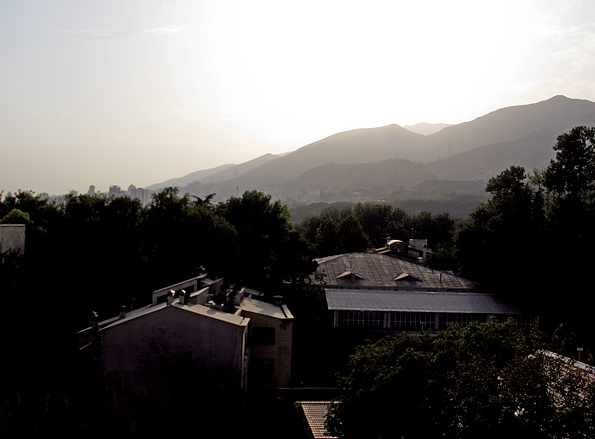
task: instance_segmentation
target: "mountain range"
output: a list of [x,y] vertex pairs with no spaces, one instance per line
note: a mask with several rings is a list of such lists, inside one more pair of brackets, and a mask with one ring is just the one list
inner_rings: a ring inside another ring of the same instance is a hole
[[485,181],[511,165],[522,165],[529,171],[546,166],[554,156],[553,146],[557,136],[579,125],[595,126],[595,102],[556,95],[547,100],[532,104],[502,108],[468,122],[455,125],[437,124],[420,124],[406,128],[394,124],[376,128],[359,129],[338,133],[283,155],[268,154],[239,165],[226,165],[197,172],[150,186],[154,189],[175,185],[192,194],[203,196],[209,193],[217,193],[217,201],[254,189],[270,193],[273,197],[287,202],[304,203],[323,201],[361,201],[394,200],[407,194],[426,191],[432,186],[434,193],[442,187],[449,192],[453,186],[445,181],[464,181],[476,183],[468,187],[483,187],[476,182]]

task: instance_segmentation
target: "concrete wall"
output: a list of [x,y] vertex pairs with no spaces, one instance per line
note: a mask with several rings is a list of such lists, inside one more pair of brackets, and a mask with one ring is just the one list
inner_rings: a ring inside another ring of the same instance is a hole
[[19,252],[21,256],[24,254],[25,248],[25,234],[26,226],[19,224],[0,224],[0,253],[2,253],[10,250]]
[[239,389],[245,387],[247,363],[244,357],[247,334],[247,319],[242,326],[195,313],[176,306],[168,306],[151,313],[119,323],[100,331],[101,364],[105,373],[112,370],[119,371],[128,382],[150,394],[160,394],[168,391],[169,387],[166,374],[174,373],[183,362],[197,371],[196,379],[212,377],[218,382],[230,387]]
[[[275,343],[272,345],[258,344],[250,343],[250,390],[256,387],[263,388],[279,388],[290,387],[292,354],[293,323],[293,319],[281,319],[244,310],[240,313],[246,317],[250,317],[250,335],[249,339],[252,339],[251,334],[254,328],[275,328]],[[274,360],[274,381],[259,381],[254,373],[253,366],[260,360]]]

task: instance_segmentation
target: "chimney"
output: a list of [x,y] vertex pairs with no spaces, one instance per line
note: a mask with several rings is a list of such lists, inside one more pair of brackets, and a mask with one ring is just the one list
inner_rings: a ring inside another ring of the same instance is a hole
[[125,305],[121,305],[119,308],[119,319],[124,319],[126,316],[126,307]]
[[129,311],[131,312],[132,311],[135,309],[135,298],[131,298],[130,303]]
[[275,295],[274,297],[273,295],[273,304],[276,306],[281,306],[283,302],[283,296],[279,295]]
[[186,305],[187,303],[187,299],[186,292],[183,288],[179,297],[179,303],[183,305]]
[[167,295],[167,306],[171,306],[174,300],[175,294],[175,290],[172,289]]

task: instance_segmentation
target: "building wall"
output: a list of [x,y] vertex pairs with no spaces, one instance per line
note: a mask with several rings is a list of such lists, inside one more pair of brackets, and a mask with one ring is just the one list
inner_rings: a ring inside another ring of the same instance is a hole
[[[293,319],[282,319],[252,312],[242,309],[242,315],[250,318],[249,338],[250,342],[250,388],[281,388],[290,387],[292,354]],[[263,343],[259,342],[260,336],[257,332],[263,328],[274,328],[274,344]],[[272,359],[272,376],[260,370],[263,366],[267,367]]]
[[14,251],[18,251],[20,255],[23,255],[25,250],[25,234],[26,226],[19,224],[0,224],[0,253],[2,253],[10,250]]
[[186,360],[201,375],[194,378],[211,377],[218,382],[233,388],[245,388],[247,366],[245,356],[248,319],[239,325],[202,315],[173,306],[169,306],[143,316],[100,330],[101,362],[104,372],[119,371],[125,380],[149,393],[156,394],[167,391],[168,383],[164,375],[173,371]]

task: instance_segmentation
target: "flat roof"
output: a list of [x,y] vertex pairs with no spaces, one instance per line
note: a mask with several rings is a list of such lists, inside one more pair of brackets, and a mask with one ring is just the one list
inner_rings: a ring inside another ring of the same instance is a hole
[[177,308],[197,314],[203,315],[212,318],[234,324],[240,326],[246,326],[250,319],[239,315],[222,311],[209,307],[201,305],[196,304],[188,305],[182,305],[177,302],[174,302],[173,306]]
[[[205,316],[229,323],[241,326],[246,326],[250,319],[239,315],[218,310],[198,304],[183,305],[176,299],[171,306],[186,311]],[[101,330],[116,326],[144,316],[164,309],[170,307],[165,303],[154,305],[149,305],[126,313],[126,318],[120,319],[118,315],[98,323]],[[81,333],[90,329],[86,328],[78,332]]]
[[523,314],[519,309],[504,302],[494,295],[478,293],[452,292],[402,291],[339,289],[326,289],[325,291],[328,309],[334,311],[368,311],[391,312],[427,312],[450,313],[503,314]]
[[240,309],[259,314],[277,318],[280,319],[293,319],[293,316],[289,310],[286,305],[278,306],[270,303],[247,297],[244,297],[242,301],[239,306]]

